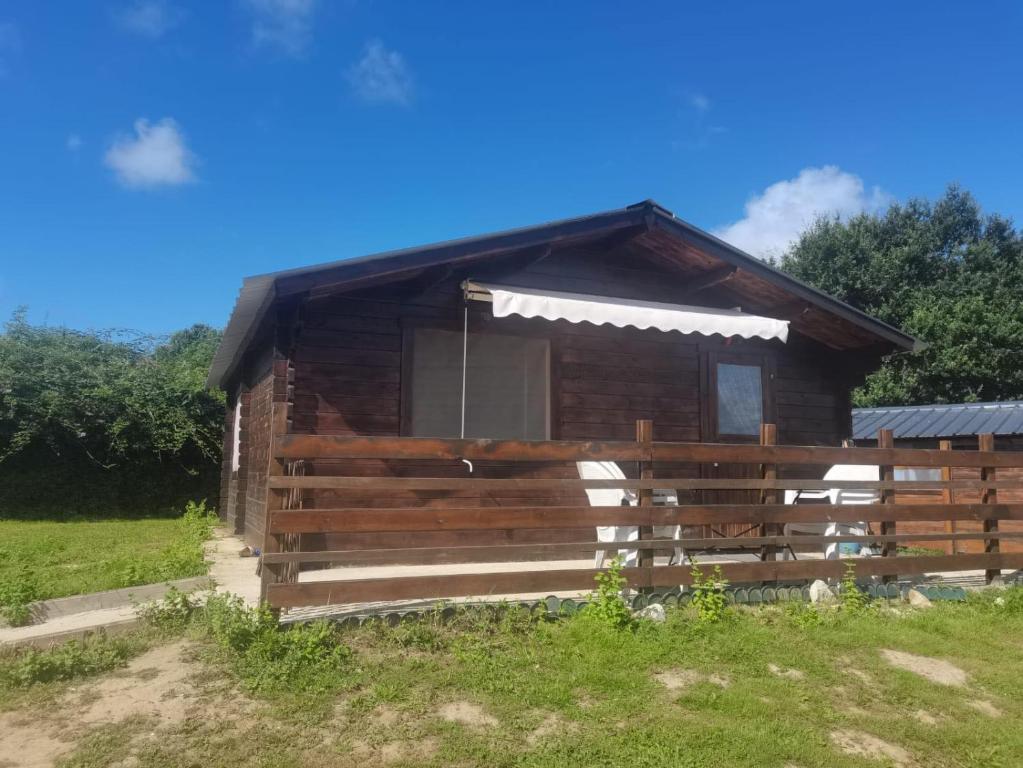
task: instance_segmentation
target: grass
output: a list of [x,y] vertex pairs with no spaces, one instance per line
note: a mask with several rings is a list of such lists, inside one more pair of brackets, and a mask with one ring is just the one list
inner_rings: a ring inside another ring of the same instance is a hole
[[[24,663],[23,655],[0,657],[0,708],[16,708],[39,728],[62,728],[76,743],[64,765],[91,768],[133,756],[141,767],[176,768],[202,762],[224,766],[439,765],[490,766],[740,766],[876,768],[886,762],[844,753],[831,739],[837,731],[865,733],[907,750],[914,766],[1018,766],[1023,749],[1023,703],[1017,694],[1023,663],[1023,588],[974,596],[965,604],[940,603],[927,610],[868,606],[820,609],[798,604],[727,610],[716,620],[701,620],[695,608],[669,610],[666,623],[615,627],[595,612],[552,622],[519,610],[464,610],[445,623],[436,616],[391,628],[380,623],[347,631],[322,623],[281,631],[268,615],[252,613],[223,599],[204,609],[181,597],[151,615],[150,638],[185,636],[196,646],[193,710],[188,718],[162,726],[145,716],[74,730],[77,708],[61,699],[69,682],[38,683],[2,671]],[[880,649],[891,649],[947,660],[970,675],[966,687],[945,686],[887,664]],[[89,680],[118,654],[96,650],[81,662],[74,686],[87,694]],[[993,718],[970,705],[986,701],[1002,714]],[[159,641],[151,639],[127,649],[134,653]],[[919,711],[936,722],[922,722]]]
[[25,619],[24,606],[29,602],[201,575],[207,571],[202,544],[212,533],[216,518],[201,504],[190,504],[182,516],[175,518],[152,518],[108,520],[50,521],[0,520],[0,610],[18,623]]

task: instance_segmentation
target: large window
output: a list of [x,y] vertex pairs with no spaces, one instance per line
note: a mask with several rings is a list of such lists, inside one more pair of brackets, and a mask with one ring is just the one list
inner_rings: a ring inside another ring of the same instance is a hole
[[[548,439],[548,417],[549,350],[547,340],[522,337],[469,333],[465,386],[466,394],[465,437],[511,439]],[[412,349],[411,393],[411,432],[412,436],[458,437],[461,431],[463,333],[418,328],[414,333]]]
[[719,363],[716,368],[717,392],[718,435],[758,435],[763,417],[763,389],[761,367],[754,365],[745,365],[726,363]]

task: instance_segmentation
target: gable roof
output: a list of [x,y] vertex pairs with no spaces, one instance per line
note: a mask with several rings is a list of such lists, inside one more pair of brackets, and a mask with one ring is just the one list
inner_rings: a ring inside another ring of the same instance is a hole
[[1023,434],[1023,401],[994,402],[913,406],[897,406],[853,409],[853,439],[875,439],[880,428],[892,429],[896,438],[943,438],[991,433],[997,435],[1014,435]]
[[647,234],[663,246],[667,242],[678,251],[695,254],[709,265],[727,265],[754,282],[771,284],[807,310],[815,309],[841,319],[850,327],[893,349],[910,350],[918,343],[913,337],[789,275],[682,220],[654,201],[648,200],[624,208],[532,226],[254,276],[245,279],[208,375],[208,385],[221,387],[231,378],[267,311],[276,300],[329,286],[346,290],[401,277],[433,267],[501,256],[535,247],[569,245],[620,233],[624,236]]

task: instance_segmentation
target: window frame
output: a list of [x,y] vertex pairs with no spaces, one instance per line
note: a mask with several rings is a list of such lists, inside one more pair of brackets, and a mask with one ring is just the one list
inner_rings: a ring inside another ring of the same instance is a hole
[[[413,421],[414,407],[413,396],[415,335],[417,331],[441,331],[463,333],[465,329],[460,324],[416,319],[403,319],[402,326],[399,419],[399,437],[416,437],[413,432]],[[533,332],[520,328],[495,327],[495,323],[482,317],[475,318],[470,314],[468,332],[472,335],[484,335],[507,336],[545,341],[546,345],[546,414],[545,437],[539,439],[548,441],[555,439],[556,427],[559,421],[556,405],[559,399],[555,395],[555,383],[557,379],[557,368],[556,339],[547,333]],[[459,439],[456,435],[450,439]]]
[[708,352],[707,389],[708,431],[712,440],[721,440],[727,442],[751,442],[758,443],[760,439],[759,430],[753,434],[721,433],[719,429],[718,365],[723,364],[760,367],[761,376],[761,387],[762,403],[761,424],[776,423],[774,404],[775,400],[773,383],[775,375],[773,357],[766,354],[735,352]]

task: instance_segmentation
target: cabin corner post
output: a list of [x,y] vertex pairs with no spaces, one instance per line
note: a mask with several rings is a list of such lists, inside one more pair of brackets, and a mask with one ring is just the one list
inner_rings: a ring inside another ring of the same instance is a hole
[[294,564],[268,563],[264,555],[278,553],[290,549],[295,542],[285,540],[294,536],[275,532],[274,525],[276,514],[291,507],[299,491],[274,485],[270,480],[292,474],[294,469],[277,456],[281,438],[290,432],[293,371],[288,358],[278,357],[272,362],[273,386],[271,409],[271,429],[268,464],[266,476],[267,489],[261,569],[260,604],[267,605],[270,584],[297,581],[297,572]]
[[[942,493],[942,502],[946,505],[951,505],[955,503],[955,494],[951,484],[953,473],[951,465],[947,463],[941,467]],[[956,538],[950,538],[945,549],[949,555],[957,555],[957,543]],[[945,532],[954,537],[956,532],[956,520],[945,520]],[[951,440],[939,440],[939,450],[946,451],[952,451],[952,445]]]
[[[885,486],[881,491],[880,501],[884,505],[894,505],[896,501],[894,487],[894,480],[895,474],[893,465],[888,464],[879,466],[879,478]],[[894,434],[892,430],[883,428],[878,431],[877,448],[894,449]],[[884,557],[897,557],[897,542],[887,538],[882,545],[882,553]],[[896,532],[896,522],[892,520],[884,520],[880,522],[881,536],[894,536]],[[889,583],[897,580],[897,574],[883,576],[884,583]]]
[[[777,425],[770,423],[760,425],[760,446],[773,446],[777,444]],[[776,463],[763,463],[760,468],[760,478],[766,481],[776,481],[778,476]],[[763,488],[760,493],[759,503],[773,505],[778,503],[778,493],[776,489],[770,488]],[[763,561],[771,561],[777,559],[777,545],[773,543],[762,545],[759,558]],[[761,522],[759,534],[762,537],[778,537],[778,524]]]
[[[997,535],[999,526],[997,518],[985,518],[982,524],[984,533],[993,533],[996,537],[984,539],[984,553],[993,554],[997,556],[1000,550],[999,539]],[[980,504],[989,505],[997,504],[997,488],[985,484],[981,489]],[[983,452],[993,452],[995,448],[994,433],[986,433],[978,435],[978,451]],[[996,470],[992,467],[985,467],[980,468],[980,479],[982,483],[993,483],[996,479]],[[990,568],[985,570],[985,583],[991,584],[1001,580],[1001,568]]]
[[[653,478],[652,450],[653,434],[653,420],[636,420],[636,441],[640,444],[642,458],[639,464],[639,478],[645,480]],[[638,566],[642,569],[648,569],[654,567],[654,550],[640,548],[638,554]],[[638,506],[649,508],[653,505],[653,490],[649,488],[640,488],[638,492]],[[640,542],[653,538],[653,528],[651,524],[639,526],[638,535]],[[651,591],[648,587],[640,591]]]

